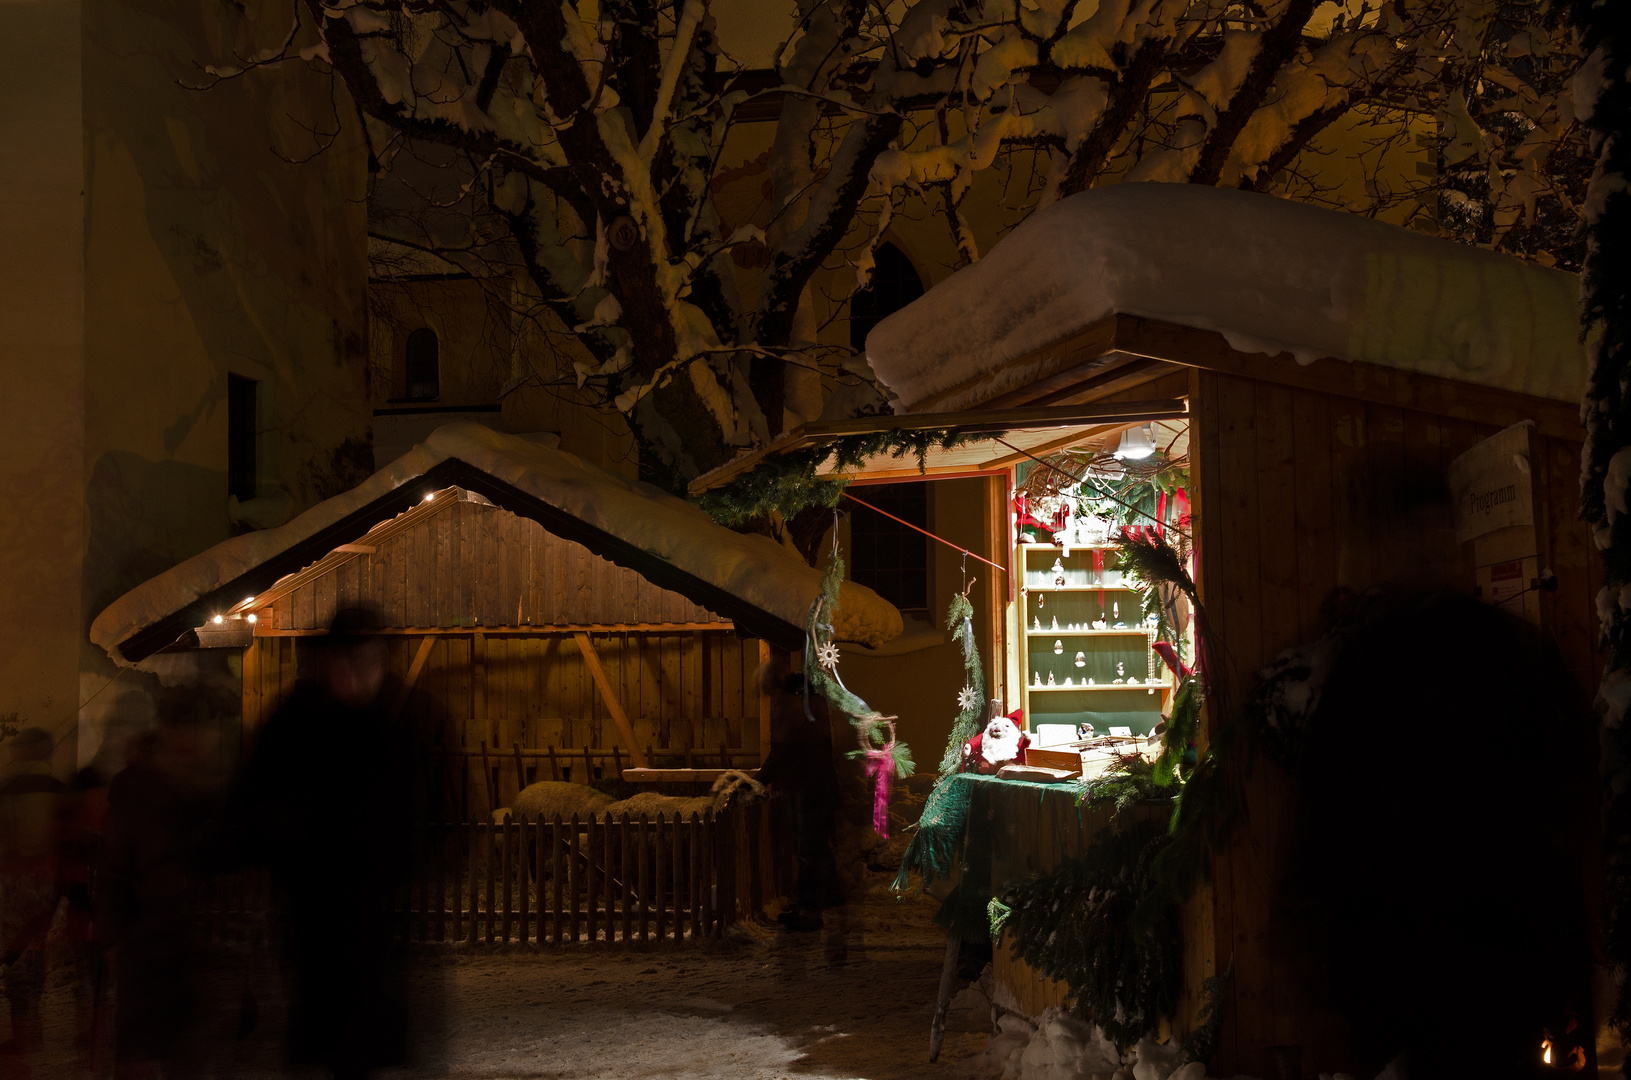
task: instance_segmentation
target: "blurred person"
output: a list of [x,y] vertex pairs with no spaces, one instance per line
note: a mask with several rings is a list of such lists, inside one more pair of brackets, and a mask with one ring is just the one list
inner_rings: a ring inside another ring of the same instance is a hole
[[1591,966],[1581,867],[1594,846],[1593,760],[1588,709],[1554,647],[1520,617],[1468,595],[1446,487],[1437,470],[1408,466],[1370,469],[1356,478],[1353,492],[1370,516],[1364,535],[1344,548],[1368,566],[1368,591],[1351,595],[1336,624],[1330,665],[1317,694],[1301,759],[1301,860],[1296,884],[1323,947],[1324,997],[1350,1021],[1357,1071],[1370,1076],[1397,1058],[1412,1080],[1469,1077],[1518,1077],[1542,1074],[1541,1039],[1584,1033],[1580,1064],[1590,1059]]
[[126,766],[127,751],[133,739],[152,725],[155,708],[146,693],[131,691],[120,697],[103,726],[102,739],[93,758],[68,783],[64,799],[58,875],[62,895],[67,899],[66,937],[75,977],[76,1025],[75,1033],[82,1064],[96,1072],[101,1065],[92,1055],[103,1049],[110,1033],[105,1029],[103,1002],[111,1000],[107,984],[108,969],[94,909],[94,895],[97,890],[111,780]]
[[137,734],[126,743],[126,765],[108,784],[103,859],[97,913],[98,937],[113,949],[116,990],[115,1049],[117,1074],[137,1079],[161,1071],[166,1078],[200,1075],[209,1049],[198,1038],[202,1005],[199,984],[202,951],[196,929],[196,904],[205,878],[204,855],[216,818],[219,783],[211,766],[217,734],[212,724],[196,712],[163,715],[156,729]]
[[758,781],[788,794],[797,863],[797,896],[792,908],[778,917],[783,926],[794,932],[816,931],[823,926],[822,910],[844,904],[833,847],[839,803],[839,781],[833,758],[833,742],[824,702],[808,701],[805,676],[791,671],[785,653],[762,663],[758,673],[759,691],[771,698],[771,748],[757,775]]
[[40,1048],[44,1039],[40,1002],[46,975],[45,945],[59,902],[58,865],[58,824],[66,785],[52,774],[50,760],[56,744],[49,732],[35,726],[21,730],[11,741],[13,760],[0,785],[0,963],[4,968],[3,982],[11,1011],[10,1038],[0,1049],[0,1076],[27,1077],[26,1055]]
[[339,612],[325,636],[301,639],[298,686],[261,730],[233,796],[231,822],[247,858],[268,866],[287,905],[286,962],[291,977],[289,1051],[292,1064],[325,1066],[340,1080],[365,1077],[377,1069],[404,1063],[408,1055],[406,980],[392,941],[391,900],[408,871],[411,772],[404,729],[393,721],[382,700],[388,658],[384,638],[362,632],[376,622],[372,611],[352,609]]

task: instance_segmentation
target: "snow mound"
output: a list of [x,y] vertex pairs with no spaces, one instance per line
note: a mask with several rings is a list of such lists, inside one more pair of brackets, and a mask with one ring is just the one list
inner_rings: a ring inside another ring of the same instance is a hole
[[1221,332],[1236,351],[1291,354],[1303,365],[1324,357],[1358,361],[1562,400],[1579,401],[1588,375],[1585,349],[1578,339],[1578,278],[1571,274],[1356,216],[1253,193],[1188,184],[1126,183],[1082,192],[1030,216],[978,262],[935,285],[923,297],[880,322],[867,338],[867,357],[875,373],[899,396],[901,410],[954,410],[1000,395],[1049,373],[1036,365],[1008,364],[1113,314],[1137,316]]
[[[442,461],[458,459],[795,626],[802,627],[811,602],[820,594],[820,573],[765,536],[741,534],[720,526],[696,507],[653,486],[619,477],[552,446],[471,423],[455,423],[438,428],[424,441],[355,488],[323,502],[281,526],[231,538],[187,560],[130,591],[103,611],[92,624],[89,638],[122,664],[117,645],[135,632],[185,608],[244,573],[405,484],[411,484]],[[899,611],[868,588],[845,581],[834,617],[834,637],[873,646],[898,636],[904,627]]]

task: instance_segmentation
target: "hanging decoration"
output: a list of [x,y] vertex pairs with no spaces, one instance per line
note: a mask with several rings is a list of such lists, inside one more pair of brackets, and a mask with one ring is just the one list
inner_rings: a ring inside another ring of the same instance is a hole
[[950,876],[956,845],[961,838],[969,804],[968,779],[962,770],[964,745],[982,729],[987,712],[986,685],[973,626],[973,609],[968,597],[975,580],[966,579],[963,591],[951,598],[944,626],[954,634],[962,652],[967,695],[958,695],[959,712],[953,723],[939,768],[936,784],[928,797],[911,842],[903,856],[901,866],[893,886],[898,892],[910,889],[910,872],[916,870],[921,877],[920,887]]
[[[908,746],[896,738],[895,717],[882,715],[845,687],[837,672],[839,652],[832,636],[831,614],[837,609],[839,588],[844,578],[844,562],[837,545],[836,527],[831,558],[822,578],[820,595],[812,602],[807,618],[804,663],[806,694],[813,690],[849,717],[860,747],[846,756],[863,761],[863,769],[874,785],[874,827],[881,837],[888,837],[888,806],[893,779],[911,776],[914,766]],[[815,721],[806,705],[807,719]]]

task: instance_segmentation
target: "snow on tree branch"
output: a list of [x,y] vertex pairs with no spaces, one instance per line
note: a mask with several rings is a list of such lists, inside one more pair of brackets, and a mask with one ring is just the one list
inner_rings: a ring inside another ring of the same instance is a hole
[[[980,245],[961,207],[982,173],[1014,174],[1034,208],[1114,176],[1236,186],[1312,200],[1330,199],[1302,166],[1334,123],[1360,116],[1376,131],[1364,153],[1371,199],[1348,210],[1415,212],[1422,226],[1568,267],[1577,266],[1585,151],[1567,85],[1580,56],[1540,0],[1494,5],[1457,0],[1280,0],[1264,5],[1222,0],[916,0],[893,6],[854,0],[802,0],[768,77],[753,83],[721,47],[709,1],[603,0],[593,5],[572,0],[303,0],[282,47],[210,69],[217,78],[292,59],[343,83],[365,124],[377,166],[375,224],[507,291],[523,282],[544,336],[575,338],[583,350],[568,366],[569,389],[626,415],[640,443],[645,474],[673,489],[822,406],[799,387],[815,376],[824,394],[859,376],[813,343],[813,298],[837,279],[852,291],[868,284],[873,251],[900,213],[942,218],[960,266],[979,258]],[[718,196],[727,141],[745,123],[770,123],[767,210],[751,223],[733,219]],[[1401,145],[1439,159],[1431,175],[1385,179],[1374,161]],[[407,165],[446,172],[437,195],[412,204],[395,175]],[[738,290],[737,259],[763,267],[757,290]]]

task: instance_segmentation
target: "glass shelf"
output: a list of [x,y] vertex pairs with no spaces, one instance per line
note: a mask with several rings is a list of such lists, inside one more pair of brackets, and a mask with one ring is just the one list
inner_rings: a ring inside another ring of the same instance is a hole
[[1137,593],[1136,589],[1123,585],[1075,585],[1055,586],[1051,584],[1041,585],[1028,585],[1022,586],[1029,592],[1094,592],[1098,591],[1128,593]]
[[1026,688],[1032,692],[1053,691],[1075,692],[1110,691],[1128,692],[1135,691],[1155,691],[1169,689],[1169,684],[1162,682],[1155,683],[1136,683],[1081,685],[1072,686],[1054,685],[1045,685],[1039,686],[1032,684]]
[[1037,638],[1044,636],[1065,637],[1120,636],[1132,636],[1147,637],[1148,633],[1145,629],[1130,627],[1124,628],[1084,629],[1072,630],[1043,628],[1038,630],[1034,626],[1026,630],[1028,637]]

